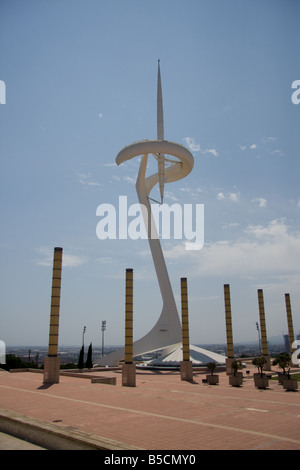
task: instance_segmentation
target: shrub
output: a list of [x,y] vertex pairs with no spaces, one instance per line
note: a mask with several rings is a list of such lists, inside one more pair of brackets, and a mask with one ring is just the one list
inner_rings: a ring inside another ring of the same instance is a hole
[[233,375],[235,376],[237,375],[237,371],[240,369],[242,369],[242,365],[241,361],[233,360],[231,364],[231,368],[233,369]]
[[[280,368],[282,368],[284,376],[286,374],[288,378],[290,378],[290,374],[291,358],[290,354],[286,353],[287,352],[283,352],[279,354],[278,354],[273,361],[273,365],[279,365]],[[287,373],[286,371],[287,368]]]
[[253,359],[252,364],[255,365],[258,369],[259,374],[260,372],[261,377],[263,377],[263,366],[267,363],[267,359],[265,357],[261,356],[262,357],[257,357]]
[[214,362],[209,362],[207,365],[208,370],[212,373],[210,374],[213,375],[214,371],[216,368],[216,363]]

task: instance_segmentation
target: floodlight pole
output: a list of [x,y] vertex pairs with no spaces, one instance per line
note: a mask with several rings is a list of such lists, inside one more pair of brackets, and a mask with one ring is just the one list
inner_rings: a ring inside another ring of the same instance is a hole
[[86,326],[84,326],[82,336],[82,345],[84,348],[84,335],[86,331]]
[[106,321],[102,321],[101,329],[102,333],[102,358],[104,355],[104,333],[106,329]]

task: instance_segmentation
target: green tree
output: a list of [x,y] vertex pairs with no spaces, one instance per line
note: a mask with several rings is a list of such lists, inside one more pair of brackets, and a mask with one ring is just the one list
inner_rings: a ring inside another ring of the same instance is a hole
[[87,356],[86,367],[90,369],[93,367],[92,358],[92,343],[90,343],[88,350]]
[[237,376],[237,371],[240,369],[242,369],[242,365],[241,361],[233,360],[231,364],[231,368],[233,369],[233,375],[236,376]]
[[[279,354],[278,354],[273,361],[273,365],[279,365],[280,369],[281,367],[285,376],[286,374],[289,379],[290,377],[290,373],[289,375],[291,363],[291,356],[287,352],[283,352]],[[287,371],[286,373],[286,369],[288,369]]]
[[24,368],[38,368],[38,366],[35,362],[31,361],[29,362],[24,360],[18,356],[16,356],[13,354],[6,354],[6,364],[1,364],[1,368],[6,370]]
[[261,377],[263,377],[263,368],[266,363],[267,363],[267,359],[263,356],[259,357],[257,357],[253,359],[252,364],[256,366],[258,368],[258,372],[259,372]]
[[216,368],[216,363],[212,361],[212,362],[207,363],[207,367],[208,369],[211,373],[212,376]]
[[82,346],[80,352],[79,356],[78,367],[79,369],[83,369],[84,365],[84,346]]

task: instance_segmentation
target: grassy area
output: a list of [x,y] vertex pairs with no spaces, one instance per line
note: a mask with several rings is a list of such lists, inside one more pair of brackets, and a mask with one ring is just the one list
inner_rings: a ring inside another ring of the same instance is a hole
[[[297,379],[298,382],[300,382],[300,373],[292,373],[290,374],[291,378],[296,379]],[[271,378],[273,380],[278,380],[277,375],[276,375]]]

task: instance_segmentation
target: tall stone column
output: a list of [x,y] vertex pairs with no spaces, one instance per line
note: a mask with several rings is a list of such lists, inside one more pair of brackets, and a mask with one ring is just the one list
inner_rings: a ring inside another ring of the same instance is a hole
[[259,307],[260,325],[261,334],[262,352],[262,356],[266,358],[267,362],[264,367],[265,370],[270,370],[271,368],[270,358],[269,356],[267,338],[266,326],[265,317],[265,313],[264,302],[263,291],[262,289],[258,289],[258,303]]
[[181,380],[192,381],[193,379],[193,372],[192,361],[190,361],[190,354],[189,331],[188,308],[188,299],[187,282],[187,278],[181,278],[181,301],[182,323],[182,343],[183,359],[180,364]]
[[58,383],[59,379],[60,361],[58,355],[59,320],[60,308],[61,284],[63,248],[58,247],[54,247],[53,268],[52,287],[51,302],[50,319],[49,336],[48,355],[45,359],[44,364],[44,383]]
[[233,340],[232,326],[231,309],[230,288],[229,284],[224,284],[224,292],[225,314],[226,327],[227,347],[226,370],[226,375],[231,375],[232,373],[231,364],[234,359]]
[[288,330],[289,340],[290,348],[290,352],[292,355],[295,350],[296,349],[292,347],[292,345],[294,342],[294,335],[293,322],[291,306],[290,298],[290,294],[286,292],[285,296],[286,312],[287,316]]
[[122,367],[122,386],[129,386],[133,387],[136,386],[136,367],[133,361],[133,269],[129,268],[126,271],[125,301],[125,363]]

